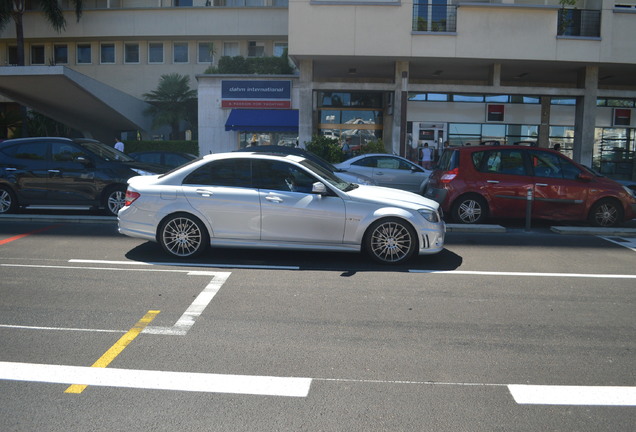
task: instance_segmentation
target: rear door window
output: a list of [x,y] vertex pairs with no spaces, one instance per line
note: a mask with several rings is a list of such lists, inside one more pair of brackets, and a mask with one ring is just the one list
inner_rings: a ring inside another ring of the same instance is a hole
[[185,178],[183,184],[192,185],[222,186],[239,187],[252,187],[251,170],[251,164],[249,159],[232,159],[230,160],[217,160],[200,167]]

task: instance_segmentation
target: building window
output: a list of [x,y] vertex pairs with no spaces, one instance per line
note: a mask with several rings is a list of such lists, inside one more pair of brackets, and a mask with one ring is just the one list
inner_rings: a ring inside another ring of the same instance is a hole
[[115,64],[115,47],[114,43],[105,43],[100,45],[100,64]]
[[124,46],[124,63],[139,63],[140,59],[139,44],[137,43],[126,43]]
[[17,65],[18,61],[17,46],[9,46],[7,56],[8,54],[8,64],[11,65]]
[[55,45],[54,46],[54,60],[55,64],[68,64],[68,46],[65,44],[57,44]]
[[248,57],[264,57],[265,53],[265,46],[264,42],[254,41],[249,41],[248,46]]
[[34,65],[41,65],[45,64],[45,50],[44,45],[32,45],[31,48],[31,64]]
[[277,57],[282,57],[287,49],[288,47],[288,43],[286,42],[275,42],[274,44],[273,55]]
[[223,47],[223,56],[234,57],[239,56],[240,54],[239,43],[237,42],[224,42]]
[[175,42],[173,45],[173,63],[188,63],[188,42]]
[[198,57],[197,59],[198,63],[213,63],[214,57],[214,46],[212,42],[198,42]]
[[163,43],[159,42],[155,42],[153,43],[149,43],[149,48],[148,59],[149,57],[148,63],[164,63],[164,52]]
[[174,0],[174,6],[177,7],[189,7],[193,6],[193,0]]
[[77,64],[89,64],[92,62],[91,55],[91,45],[89,44],[78,44],[77,47]]

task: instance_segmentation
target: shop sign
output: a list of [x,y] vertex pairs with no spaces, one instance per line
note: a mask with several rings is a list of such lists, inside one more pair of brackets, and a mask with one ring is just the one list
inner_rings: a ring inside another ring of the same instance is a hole
[[631,126],[631,109],[621,109],[615,108],[613,111],[613,126]]
[[501,104],[487,104],[487,108],[486,119],[487,122],[503,122],[504,118],[505,106]]
[[259,81],[251,80],[247,81],[229,80],[222,80],[222,99],[221,104],[222,108],[255,108],[278,109],[287,109],[291,108],[291,81]]

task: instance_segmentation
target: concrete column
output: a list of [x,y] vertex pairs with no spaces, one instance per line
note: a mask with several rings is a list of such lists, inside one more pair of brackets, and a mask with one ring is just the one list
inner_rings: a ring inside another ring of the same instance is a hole
[[538,142],[538,146],[544,148],[550,147],[549,135],[550,123],[551,101],[551,97],[547,96],[543,96],[541,99],[541,109],[539,131]]
[[585,89],[584,96],[577,97],[575,115],[575,131],[574,140],[573,159],[578,162],[588,166],[592,166],[592,161],[594,146],[597,107],[598,85],[598,66],[587,66],[580,72],[579,79],[579,86]]
[[[406,110],[408,94],[408,82],[409,62],[403,61],[398,61],[395,65],[395,84],[393,110],[393,121],[391,139],[391,150],[393,153],[405,156],[403,147],[406,145],[406,124],[407,114]],[[405,73],[407,78],[402,78]]]
[[490,85],[494,87],[500,87],[501,83],[501,64],[497,63],[493,64],[490,70],[490,78],[489,76]]
[[298,142],[300,147],[304,148],[306,142],[312,141],[313,127],[314,100],[313,89],[313,62],[309,59],[304,59],[300,61],[299,68],[300,74],[298,82],[298,90],[299,100],[297,101],[299,112],[299,131]]

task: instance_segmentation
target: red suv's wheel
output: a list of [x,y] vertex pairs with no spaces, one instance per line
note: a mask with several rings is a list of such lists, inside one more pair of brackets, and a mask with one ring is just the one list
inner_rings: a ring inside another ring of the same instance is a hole
[[623,221],[623,210],[619,202],[611,199],[603,199],[592,206],[589,216],[589,220],[592,225],[600,227],[612,227],[620,225]]
[[488,215],[488,205],[484,198],[475,194],[468,194],[460,197],[455,201],[451,210],[451,213],[453,220],[459,223],[470,224],[474,224],[483,223],[486,219]]

